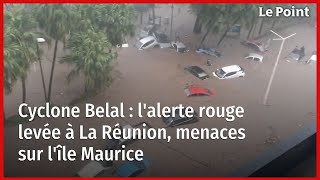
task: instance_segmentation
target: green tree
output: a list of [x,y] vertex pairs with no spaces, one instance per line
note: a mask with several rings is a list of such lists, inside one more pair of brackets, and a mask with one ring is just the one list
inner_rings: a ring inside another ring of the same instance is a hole
[[67,42],[67,47],[72,52],[61,60],[62,63],[67,63],[73,65],[74,67],[68,75],[68,81],[72,80],[75,77],[81,72],[85,75],[85,93],[91,92],[100,88],[107,83],[110,82],[111,62],[114,59],[115,55],[109,52],[111,52],[112,45],[111,45],[103,32],[99,32],[91,28],[86,31],[81,32],[73,34],[68,43]]
[[66,40],[66,38],[70,31],[72,27],[73,15],[70,8],[70,5],[60,4],[39,4],[41,5],[36,5],[34,8],[34,12],[40,29],[44,31],[48,36],[54,40],[54,49],[51,69],[49,83],[47,98],[47,102],[51,102],[51,95],[55,65],[57,56],[58,42],[61,41],[64,43]]
[[[122,4],[96,4],[92,5],[76,5],[76,14],[78,14],[78,21],[82,21],[80,24],[87,24],[85,25],[91,24],[96,29],[101,31],[105,33],[112,45],[115,46],[124,42],[124,38],[129,35],[134,35],[134,9],[132,5]],[[82,27],[76,26],[75,32],[78,29],[85,29]],[[84,21],[88,22],[83,22]]]
[[5,48],[4,52],[5,58],[4,66],[5,72],[4,77],[5,83],[5,91],[7,94],[11,92],[13,86],[17,79],[21,79],[22,89],[22,103],[26,103],[26,81],[27,75],[30,65],[33,61],[37,60],[37,50],[38,46],[34,32],[35,27],[35,23],[32,18],[23,6],[16,6],[8,10],[10,11],[5,10],[5,25],[4,36]]

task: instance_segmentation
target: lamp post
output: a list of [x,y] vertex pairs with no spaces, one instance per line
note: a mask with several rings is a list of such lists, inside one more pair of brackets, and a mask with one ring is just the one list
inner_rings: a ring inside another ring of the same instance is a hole
[[173,9],[174,7],[172,3],[171,8],[171,22],[170,35],[170,40],[172,40],[172,35],[173,21]]
[[263,102],[264,105],[267,105],[267,101],[270,90],[274,77],[279,61],[280,57],[283,47],[285,40],[295,35],[296,33],[290,35],[284,38],[278,34],[271,30],[270,30],[272,33],[279,37],[280,38],[274,39],[272,40],[282,40],[279,51],[277,57],[275,64],[273,68],[273,70],[270,77],[267,88],[265,94]]

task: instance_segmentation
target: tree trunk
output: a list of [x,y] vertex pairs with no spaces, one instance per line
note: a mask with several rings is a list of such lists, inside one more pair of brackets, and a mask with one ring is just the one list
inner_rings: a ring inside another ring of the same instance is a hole
[[152,9],[153,19],[153,24],[155,24],[155,4]]
[[253,29],[254,29],[255,21],[256,20],[253,20],[249,31],[247,37],[247,39],[249,39]]
[[[217,44],[218,47],[223,40],[227,34],[230,29],[230,27],[228,27],[220,38],[220,39]],[[240,13],[231,25],[231,26],[235,24],[239,21],[243,14],[244,13]],[[243,12],[244,12],[249,8],[247,8],[242,11]]]
[[260,36],[263,28],[264,22],[264,18],[262,18],[259,30],[259,34]]
[[194,25],[193,32],[197,34],[201,33],[202,27],[202,25],[200,21],[200,17],[198,15],[197,17]]
[[143,22],[143,12],[141,12],[140,15],[140,24],[144,23]]
[[53,77],[55,65],[56,58],[57,52],[58,41],[56,38],[55,43],[54,51],[52,64],[50,77],[49,86],[48,92],[47,101],[48,102],[50,103],[51,97],[51,93],[52,87]]
[[203,37],[200,44],[202,45],[205,40],[211,29],[211,27],[208,27],[206,32]]
[[47,94],[45,82],[44,77],[42,64],[39,50],[39,46],[37,46],[37,50],[38,60],[40,68],[42,83],[44,94],[45,101],[47,101]]
[[[22,104],[25,103],[26,103],[26,82],[24,81],[26,81],[25,77],[21,77],[22,89]],[[24,114],[26,110],[24,106],[22,110],[23,112]]]

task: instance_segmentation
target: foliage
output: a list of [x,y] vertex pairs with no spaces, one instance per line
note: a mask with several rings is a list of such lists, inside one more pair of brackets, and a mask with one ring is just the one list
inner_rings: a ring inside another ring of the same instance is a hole
[[68,76],[69,81],[73,79],[77,75],[81,72],[85,75],[85,91],[88,92],[99,88],[110,81],[111,61],[116,56],[110,52],[112,46],[106,37],[103,32],[100,32],[92,28],[85,31],[73,34],[68,43],[67,46],[71,51],[69,55],[65,56],[60,62],[65,63],[72,64],[74,67],[71,71]]
[[5,93],[7,94],[11,92],[13,86],[17,79],[26,79],[27,73],[31,62],[35,61],[37,57],[37,47],[36,36],[33,31],[35,27],[35,23],[32,18],[25,10],[23,6],[14,6],[9,11],[5,10],[5,14],[4,17],[5,21],[4,36],[4,77]]

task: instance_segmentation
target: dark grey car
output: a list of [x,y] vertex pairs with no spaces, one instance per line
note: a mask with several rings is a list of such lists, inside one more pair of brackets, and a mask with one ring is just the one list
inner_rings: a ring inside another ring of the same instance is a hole
[[198,115],[195,111],[192,116],[193,117],[189,117],[185,116],[185,109],[182,109],[182,113],[184,116],[182,117],[180,116],[179,111],[177,108],[176,111],[173,113],[175,114],[174,117],[170,116],[171,117],[163,117],[163,121],[166,125],[168,127],[172,127],[187,124],[194,123],[198,121],[199,121],[198,116]]
[[184,69],[190,72],[190,73],[202,80],[209,78],[209,75],[201,68],[197,66],[191,66]]

